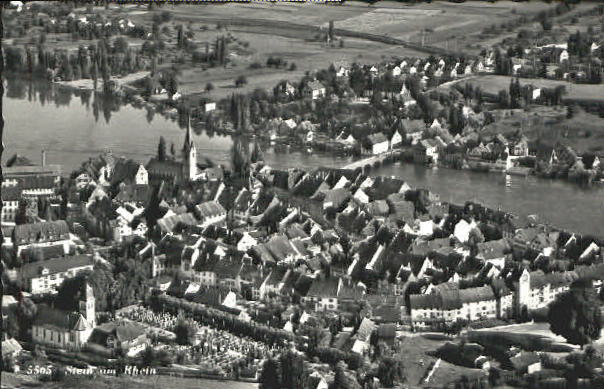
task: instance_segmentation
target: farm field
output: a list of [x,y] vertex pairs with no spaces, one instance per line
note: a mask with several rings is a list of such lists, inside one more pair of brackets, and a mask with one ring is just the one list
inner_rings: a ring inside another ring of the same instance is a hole
[[[422,39],[418,36],[421,26],[430,26],[431,33],[426,36],[426,43],[442,46],[447,34],[460,34],[466,38],[469,33],[479,31],[490,23],[503,21],[523,13],[533,13],[548,7],[545,3],[528,3],[521,6],[511,1],[502,1],[495,4],[488,3],[472,4],[437,3],[417,5],[387,2],[370,5],[363,2],[351,1],[342,6],[306,3],[267,3],[229,4],[206,6],[199,4],[168,5],[151,11],[146,5],[112,5],[107,9],[95,6],[93,10],[112,18],[128,19],[137,25],[142,24],[150,26],[157,13],[168,13],[171,20],[162,25],[162,37],[167,46],[159,68],[177,66],[179,70],[179,86],[183,95],[201,95],[209,82],[216,88],[207,97],[218,99],[228,96],[234,92],[247,92],[257,88],[271,89],[281,79],[297,80],[306,72],[325,68],[335,61],[374,63],[395,56],[424,57],[428,54],[400,46],[345,36],[341,47],[338,36],[331,46],[318,39],[318,26],[325,32],[331,19],[337,29],[352,30],[399,38],[417,43]],[[194,34],[191,38],[201,52],[207,44],[212,45],[218,37],[230,34],[246,46],[229,45],[229,63],[226,68],[214,68],[202,69],[203,64],[192,62],[189,54],[177,60],[178,51],[172,49],[176,44],[176,28],[180,24]],[[75,50],[82,45],[89,45],[95,41],[74,40],[67,34],[47,34],[46,47]],[[264,65],[270,56],[279,57],[291,64],[296,63],[296,70],[290,72],[289,67],[250,69],[250,64],[256,63]],[[243,74],[249,83],[235,90],[234,81]],[[139,47],[144,41],[140,39],[126,38],[130,46]],[[243,25],[232,22],[244,20],[257,22]],[[446,43],[451,50],[462,48]],[[39,34],[33,28],[32,35]]]
[[[372,6],[359,2],[349,2],[341,6],[334,6],[306,3],[274,3],[226,4],[219,6],[182,5],[164,7],[159,11],[148,11],[146,7],[133,5],[123,7],[121,11],[136,23],[150,23],[155,12],[169,12],[172,16],[172,21],[168,23],[172,30],[180,23],[195,32],[194,40],[202,48],[206,41],[211,43],[219,36],[228,33],[249,44],[246,55],[230,55],[232,63],[225,68],[201,70],[201,66],[182,64],[181,87],[184,95],[201,94],[209,81],[216,87],[209,97],[218,99],[229,95],[235,91],[234,82],[240,75],[245,75],[249,83],[236,91],[246,92],[259,87],[269,89],[282,79],[297,80],[307,71],[325,68],[336,61],[373,63],[395,56],[423,57],[428,54],[402,47],[360,39],[345,37],[343,48],[337,44],[330,46],[316,40],[317,31],[292,28],[287,23],[320,27],[326,31],[329,21],[333,20],[336,28],[367,32],[405,39],[412,38],[419,29],[419,25],[432,25],[439,34],[461,28],[464,32],[477,31],[480,26],[493,22],[493,18],[503,21],[510,17],[510,11],[519,5],[509,0],[497,4],[459,5],[453,3],[412,6],[400,3],[379,3]],[[251,63],[265,64],[269,56],[281,57],[290,63],[296,63],[297,68],[294,72],[283,68],[248,69]],[[260,23],[249,25],[231,24],[233,20],[244,20],[265,21],[271,25],[264,26]],[[526,9],[531,12],[547,8],[544,3],[531,4]],[[172,35],[167,41],[168,45],[173,44],[175,40]],[[222,24],[224,28],[217,31],[217,24]]]

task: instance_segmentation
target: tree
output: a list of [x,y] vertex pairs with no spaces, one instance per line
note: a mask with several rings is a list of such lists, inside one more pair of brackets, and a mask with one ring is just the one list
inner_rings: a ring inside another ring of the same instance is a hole
[[405,378],[404,371],[404,367],[401,361],[395,358],[391,357],[384,357],[380,362],[378,369],[377,375],[380,380],[381,384],[385,387],[393,387],[395,384],[403,382]]
[[208,82],[205,87],[205,91],[209,93],[210,92],[214,90],[215,88],[213,84],[214,83]]
[[330,42],[333,41],[334,37],[334,21],[332,20],[329,21],[328,33],[328,37]]
[[166,142],[164,137],[162,136],[160,136],[160,138],[158,146],[157,158],[159,161],[163,161],[166,160]]
[[30,329],[37,312],[37,306],[33,301],[28,298],[23,298],[19,303],[16,310],[18,327],[19,337],[22,339],[27,339],[28,329]]
[[191,323],[184,320],[179,320],[174,330],[176,337],[176,342],[181,345],[191,345],[194,343],[195,333],[195,328]]
[[290,350],[283,353],[280,358],[281,364],[281,371],[282,375],[281,386],[283,388],[308,388],[308,374],[303,356],[295,351]]
[[253,163],[264,160],[263,159],[263,155],[259,144],[257,143],[259,142],[254,142],[254,147],[253,145],[252,153],[250,157],[250,161]]
[[18,201],[20,202],[19,203],[17,212],[15,216],[15,224],[17,225],[26,224],[27,222],[27,214],[28,202],[26,199],[22,199]]
[[115,52],[120,53],[126,53],[128,50],[128,45],[129,47],[127,40],[123,37],[118,37],[114,42],[114,48]]
[[247,78],[243,75],[240,75],[235,81],[235,85],[237,88],[242,87],[242,86],[247,84],[248,82]]
[[243,180],[243,182],[246,182],[248,173],[250,160],[249,153],[248,145],[243,140],[239,138],[235,138],[232,145],[231,150],[231,168],[233,172],[233,176]]
[[272,358],[267,359],[263,365],[259,380],[259,389],[281,389],[280,366],[279,361],[271,357]]
[[576,344],[582,346],[591,342],[599,338],[602,325],[600,308],[596,293],[590,281],[586,281],[578,280],[573,283],[569,291],[559,296],[550,306],[548,317],[550,328],[555,334],[565,337],[569,343]]

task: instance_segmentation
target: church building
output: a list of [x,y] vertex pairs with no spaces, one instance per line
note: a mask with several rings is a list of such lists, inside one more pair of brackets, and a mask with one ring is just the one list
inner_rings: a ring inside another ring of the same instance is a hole
[[197,161],[197,151],[191,133],[190,119],[189,122],[182,151],[183,156],[181,161],[170,159],[160,160],[156,158],[152,158],[147,165],[148,176],[150,182],[157,182],[164,181],[178,183],[197,180],[199,176]]
[[78,303],[78,312],[69,312],[56,309],[44,304],[39,305],[36,317],[32,326],[32,338],[34,343],[52,346],[70,350],[79,350],[86,344],[91,335],[96,324],[95,299],[92,287],[86,282],[85,287],[84,295]]

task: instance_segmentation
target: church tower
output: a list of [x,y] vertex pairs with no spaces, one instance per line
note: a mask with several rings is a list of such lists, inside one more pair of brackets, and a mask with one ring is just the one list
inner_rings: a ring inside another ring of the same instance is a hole
[[80,314],[82,314],[91,328],[95,328],[96,324],[95,299],[93,289],[87,281],[85,287],[85,294],[82,299],[79,303],[79,308]]
[[193,140],[191,134],[190,118],[189,116],[187,126],[187,130],[183,147],[183,153],[184,157],[183,164],[183,178],[186,180],[194,180],[198,173],[197,170],[197,157],[196,148]]
[[531,277],[528,269],[524,269],[523,273],[521,275],[518,283],[517,298],[517,314],[521,313],[524,307],[530,310],[531,306],[530,297],[531,293],[530,284],[530,279]]

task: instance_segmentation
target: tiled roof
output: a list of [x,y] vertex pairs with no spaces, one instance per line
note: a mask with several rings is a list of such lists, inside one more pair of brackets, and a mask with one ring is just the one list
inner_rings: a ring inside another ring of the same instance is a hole
[[275,263],[276,261],[275,259],[265,244],[260,244],[251,248],[253,254],[254,254],[261,260],[266,263]]
[[127,183],[131,183],[135,178],[141,164],[131,159],[120,158],[116,161],[111,177],[111,184],[117,184],[123,182]]
[[145,328],[138,323],[126,321],[112,321],[114,322],[103,323],[95,328],[92,337],[98,344],[104,344],[105,340],[108,335],[113,335],[121,342],[130,342],[145,334]]
[[59,220],[59,221],[45,222],[17,225],[14,229],[13,234],[15,244],[18,245],[25,243],[34,242],[42,243],[60,240],[68,238],[69,234],[69,229],[67,223],[63,220]]
[[320,82],[316,80],[308,83],[307,86],[309,88],[312,90],[317,90],[325,88],[323,84]]
[[48,165],[41,166],[43,165],[27,166],[21,166],[3,167],[3,174],[5,179],[12,176],[31,175],[42,175],[46,174],[49,175],[60,176],[61,172],[61,165]]
[[125,185],[116,196],[114,200],[121,202],[129,202],[146,203],[149,199],[152,192],[150,185],[143,185],[133,184],[131,185]]
[[9,187],[2,187],[1,191],[2,193],[2,201],[4,202],[13,201],[17,201],[21,198],[21,194],[22,190],[20,187],[16,186],[11,186]]
[[291,246],[289,241],[286,236],[280,235],[276,235],[267,242],[266,246],[273,256],[279,261],[286,259],[287,256],[291,255],[295,256],[297,254]]
[[210,288],[201,294],[194,297],[194,302],[195,302],[211,306],[221,306],[229,292],[223,291],[217,288]]
[[359,340],[368,342],[372,333],[375,329],[376,327],[375,323],[370,319],[364,317],[360,324],[358,329],[356,335]]
[[511,249],[510,245],[506,239],[500,239],[477,244],[477,250],[478,252],[477,257],[486,260],[500,258],[505,256]]
[[215,201],[207,201],[196,206],[196,209],[202,219],[215,217],[221,215],[226,214],[226,210],[219,203]]
[[481,286],[483,287],[478,287],[459,290],[459,294],[461,302],[463,303],[478,302],[483,301],[494,300],[495,298],[494,292],[490,286]]
[[307,293],[306,297],[327,298],[336,298],[337,296],[339,280],[338,278],[328,278],[326,279],[318,279],[313,282],[310,288]]
[[57,330],[66,331],[76,330],[80,328],[87,329],[87,323],[80,320],[83,319],[81,314],[63,311],[52,308],[45,304],[39,304],[37,310],[37,314],[32,325],[39,326],[49,327]]
[[30,263],[31,262],[45,261],[54,258],[62,257],[66,254],[64,244],[55,244],[48,246],[28,247],[21,251],[21,255],[24,259],[26,257],[30,259]]
[[303,239],[308,238],[308,235],[299,224],[296,223],[289,226],[286,231],[286,235],[291,239],[298,238]]
[[182,179],[183,175],[183,164],[177,161],[169,160],[160,161],[154,158],[149,161],[149,162],[146,168],[150,176],[157,176],[161,177],[165,176],[174,177],[178,180]]
[[240,275],[243,265],[241,261],[232,259],[231,258],[222,261],[218,261],[214,268],[214,272],[216,273],[218,277],[223,278],[235,279]]
[[188,226],[194,226],[198,223],[193,214],[189,213],[184,213],[186,214],[175,215],[164,217],[158,220],[157,223],[161,230],[165,232],[172,232],[177,225],[182,224]]
[[243,212],[247,211],[247,210],[251,204],[252,199],[252,195],[251,192],[244,188],[238,193],[238,194],[234,202],[234,210],[236,211]]
[[411,309],[439,309],[442,305],[442,300],[440,296],[431,294],[428,295],[422,294],[409,295]]
[[34,278],[39,275],[42,269],[48,269],[50,274],[55,274],[63,272],[73,268],[87,266],[92,266],[94,262],[91,256],[85,255],[76,255],[74,256],[64,257],[52,259],[46,261],[29,263],[24,264],[20,269],[20,274],[23,279],[29,279]]
[[372,134],[367,137],[367,142],[368,140],[369,144],[373,145],[385,142],[388,142],[388,140],[386,136],[381,132],[377,132],[379,133]]

